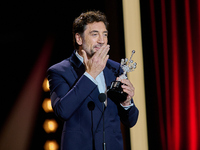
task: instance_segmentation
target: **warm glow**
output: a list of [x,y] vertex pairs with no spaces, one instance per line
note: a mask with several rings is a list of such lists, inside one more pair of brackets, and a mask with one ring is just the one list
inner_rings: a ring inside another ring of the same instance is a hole
[[128,78],[132,83],[134,86],[136,90],[136,92],[134,96],[134,102],[139,110],[139,115],[138,120],[136,124],[130,131],[131,149],[134,150],[148,150],[148,140],[147,129],[146,110],[144,80],[143,60],[142,43],[141,31],[140,14],[140,1],[138,0],[123,0],[123,10],[124,26],[125,48],[126,58],[130,58],[133,49],[137,52],[134,55],[134,61],[137,62],[137,68],[134,72],[128,73]]
[[42,104],[42,106],[45,112],[48,113],[49,112],[53,112],[52,106],[51,103],[51,99],[47,98],[45,98]]
[[43,86],[42,84],[43,88],[43,90],[46,92],[50,91],[49,84],[49,82],[47,78],[45,78],[43,82]]
[[56,132],[56,131],[58,127],[58,123],[53,119],[46,119],[43,125],[44,130],[48,133],[52,132]]
[[59,149],[59,145],[58,144],[55,140],[50,140],[52,141],[49,140],[47,141],[46,142],[44,146],[44,150],[58,150]]

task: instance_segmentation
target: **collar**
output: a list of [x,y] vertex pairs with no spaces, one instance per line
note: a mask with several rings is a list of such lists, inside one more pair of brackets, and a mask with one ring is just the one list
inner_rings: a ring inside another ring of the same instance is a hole
[[82,63],[83,63],[83,57],[78,54],[77,49],[75,53],[75,54]]
[[70,62],[74,63],[72,64],[74,65],[78,68],[83,64],[76,54],[76,50],[74,50],[70,58],[69,57]]

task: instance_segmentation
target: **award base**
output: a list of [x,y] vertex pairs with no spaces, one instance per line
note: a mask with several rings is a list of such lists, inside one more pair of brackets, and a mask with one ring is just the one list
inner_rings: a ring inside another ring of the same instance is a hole
[[127,98],[127,93],[123,92],[123,90],[121,86],[122,85],[124,84],[119,81],[114,81],[111,83],[111,87],[107,90],[107,95],[111,100],[120,102],[120,103],[125,101]]

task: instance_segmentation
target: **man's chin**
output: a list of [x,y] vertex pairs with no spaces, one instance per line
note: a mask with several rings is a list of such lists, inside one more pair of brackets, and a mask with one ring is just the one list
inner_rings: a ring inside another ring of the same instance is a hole
[[92,52],[91,54],[91,58],[95,53],[97,52]]
[[96,51],[92,50],[91,51],[90,53],[87,53],[88,57],[90,58],[94,55]]

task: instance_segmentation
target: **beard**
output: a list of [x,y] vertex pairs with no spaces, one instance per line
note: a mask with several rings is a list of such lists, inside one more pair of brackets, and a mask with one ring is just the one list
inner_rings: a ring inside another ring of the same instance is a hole
[[90,49],[90,53],[88,53],[88,56],[91,58],[95,53],[94,49]]
[[84,49],[86,53],[88,57],[89,58],[90,58],[94,55],[96,51],[94,50],[95,46],[94,46],[91,48],[85,45],[83,45],[82,49],[83,47],[83,51]]
[[91,47],[87,45],[84,44],[82,45],[83,51],[84,49],[87,55],[89,59],[90,58],[95,54],[97,50],[94,49],[96,48],[100,48],[105,44],[97,44]]
[[95,54],[95,52],[93,48],[91,49],[84,49],[89,59],[90,58]]

